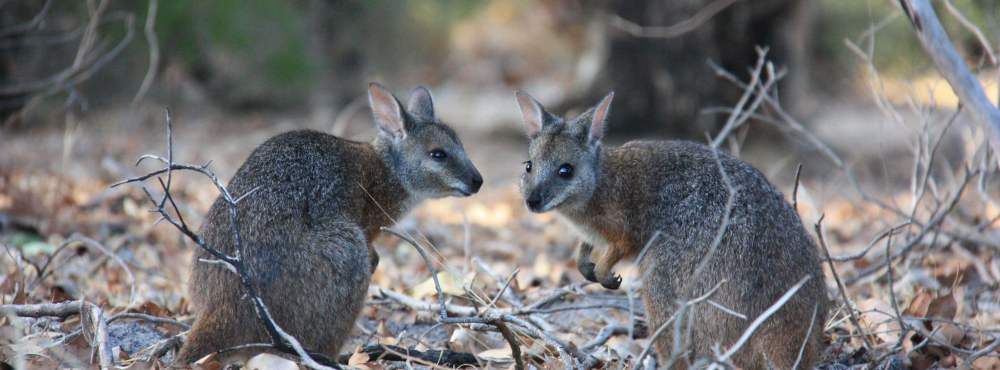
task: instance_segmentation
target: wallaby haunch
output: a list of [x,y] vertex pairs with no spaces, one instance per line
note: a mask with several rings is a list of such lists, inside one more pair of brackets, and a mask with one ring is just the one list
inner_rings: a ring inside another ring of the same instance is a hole
[[[711,356],[716,345],[724,351],[734,344],[750,323],[806,275],[812,278],[783,306],[761,326],[733,358],[734,364],[745,369],[810,367],[818,358],[829,303],[815,245],[795,211],[761,173],[747,163],[703,145],[680,141],[634,141],[610,149],[601,146],[613,93],[608,95],[596,106],[570,121],[546,112],[540,103],[520,91],[517,96],[530,142],[529,156],[520,185],[528,208],[534,212],[555,211],[582,235],[578,267],[583,276],[610,289],[617,289],[622,279],[611,270],[620,259],[640,255],[641,291],[650,327],[654,330],[668,321],[680,303],[702,295],[721,283],[711,300],[748,317],[743,319],[704,303],[693,310],[692,331],[677,366],[686,368],[695,358]],[[736,191],[727,226],[714,254],[709,256],[701,273],[693,276],[710,249],[726,213],[729,191],[721,174],[719,162]],[[673,355],[673,330],[666,330],[654,343],[662,364]]]
[[[455,132],[435,118],[431,94],[421,86],[413,91],[406,110],[392,94],[378,84],[369,85],[369,99],[378,133],[372,143],[349,141],[316,131],[295,131],[278,135],[257,147],[233,177],[227,188],[236,196],[255,191],[239,203],[239,229],[243,245],[243,259],[253,283],[278,324],[310,350],[335,358],[348,336],[363,305],[372,272],[379,258],[370,245],[382,227],[390,224],[424,199],[451,196],[467,196],[479,191],[483,179],[468,158]],[[218,264],[199,262],[212,256],[201,250],[194,255],[189,286],[190,298],[196,319],[176,362],[184,365],[215,351],[251,342],[270,342],[250,302],[244,299],[238,277]],[[230,255],[235,251],[227,203],[220,199],[213,204],[199,232],[208,245]]]

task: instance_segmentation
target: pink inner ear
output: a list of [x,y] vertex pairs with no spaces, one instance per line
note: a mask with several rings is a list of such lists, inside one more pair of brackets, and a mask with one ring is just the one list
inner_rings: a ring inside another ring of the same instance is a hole
[[519,92],[516,97],[521,110],[526,129],[529,136],[537,134],[542,129],[542,110],[538,103],[532,98],[526,94]]
[[369,92],[369,99],[375,120],[380,129],[389,133],[396,135],[404,133],[404,129],[402,119],[401,108],[395,98],[387,91],[376,85],[371,85]]
[[614,91],[605,96],[594,110],[589,135],[592,140],[599,140],[604,137],[606,121],[612,99],[613,101]]

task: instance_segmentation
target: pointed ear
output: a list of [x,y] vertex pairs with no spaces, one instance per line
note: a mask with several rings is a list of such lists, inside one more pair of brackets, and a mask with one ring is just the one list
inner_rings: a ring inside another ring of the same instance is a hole
[[414,115],[429,118],[434,118],[434,108],[432,95],[428,89],[422,86],[417,86],[411,93],[407,106],[408,112]]
[[543,126],[546,113],[543,106],[539,102],[529,95],[519,90],[516,94],[516,99],[519,105],[522,115],[526,131],[529,138],[534,138],[541,130]]
[[406,134],[403,111],[400,103],[389,91],[379,84],[374,82],[369,84],[369,91],[368,96],[370,105],[375,123],[379,130],[395,139],[400,139],[405,138]]
[[588,137],[588,141],[591,143],[596,143],[603,139],[606,128],[606,123],[610,106],[614,96],[614,92],[612,91],[605,96],[592,110],[592,113],[590,119],[590,125]]

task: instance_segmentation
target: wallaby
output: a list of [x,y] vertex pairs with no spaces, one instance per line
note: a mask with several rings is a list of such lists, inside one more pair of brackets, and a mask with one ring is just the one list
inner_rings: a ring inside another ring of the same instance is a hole
[[[256,148],[233,177],[227,188],[236,196],[254,192],[238,204],[242,257],[253,283],[278,324],[309,349],[335,358],[350,332],[363,305],[371,275],[379,260],[371,244],[383,226],[388,226],[422,200],[450,196],[468,196],[479,191],[484,180],[469,159],[455,132],[435,117],[431,93],[421,86],[413,90],[406,109],[383,87],[372,82],[367,93],[378,133],[371,143],[350,141],[316,131],[293,131],[275,136]],[[214,351],[252,342],[270,341],[250,302],[245,299],[237,276],[219,265],[203,262],[212,258],[206,251],[195,252],[189,285],[190,300],[196,319],[178,356],[179,364],[188,364]],[[204,221],[200,233],[208,245],[230,255],[235,252],[229,209],[225,201],[217,199]]]
[[[553,210],[583,236],[577,267],[586,279],[616,290],[622,279],[611,270],[623,258],[640,256],[641,289],[649,325],[654,331],[670,319],[680,303],[702,295],[721,284],[710,300],[746,316],[746,320],[704,303],[693,309],[692,329],[681,354],[674,353],[672,330],[666,330],[654,342],[662,366],[672,357],[677,367],[687,368],[699,357],[711,356],[716,345],[724,351],[734,344],[750,323],[806,275],[811,277],[795,296],[763,324],[733,358],[735,364],[745,369],[810,367],[818,357],[828,306],[828,300],[815,244],[802,225],[797,213],[769,181],[749,164],[700,144],[681,141],[632,141],[618,147],[606,148],[601,145],[613,93],[579,116],[569,120],[546,112],[543,106],[527,94],[519,91],[516,96],[530,142],[521,187],[528,209],[539,213]],[[718,162],[736,190],[727,227],[713,255],[709,256],[700,275],[693,275],[711,248],[726,211],[729,192]]]

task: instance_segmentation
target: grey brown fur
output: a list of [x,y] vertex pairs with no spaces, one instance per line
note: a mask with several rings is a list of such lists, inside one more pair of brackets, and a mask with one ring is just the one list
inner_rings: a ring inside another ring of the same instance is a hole
[[[696,307],[689,354],[676,363],[681,369],[699,357],[711,356],[715,345],[724,350],[732,346],[751,322],[804,276],[812,277],[773,317],[767,320],[732,360],[743,369],[793,368],[802,345],[806,344],[798,368],[809,368],[816,361],[822,346],[821,337],[829,305],[816,248],[796,212],[773,185],[754,167],[725,153],[715,153],[708,146],[682,141],[633,141],[615,148],[604,148],[600,144],[612,95],[577,118],[568,121],[546,112],[538,102],[521,92],[518,97],[530,139],[529,154],[531,170],[522,177],[522,189],[529,209],[536,212],[556,211],[585,237],[577,267],[586,278],[615,290],[622,280],[611,270],[619,260],[640,255],[641,290],[651,328],[658,328],[671,317],[679,303],[699,296],[726,280],[711,299],[748,317],[746,321],[704,303]],[[719,161],[737,192],[729,222],[716,251],[698,277],[693,275],[712,244],[725,214],[729,191],[719,170]],[[672,330],[666,330],[654,343],[662,365],[672,353]],[[561,177],[558,171],[565,163],[572,167],[572,177]],[[812,335],[805,337],[813,319]]]
[[[369,95],[379,133],[372,143],[353,142],[315,131],[293,131],[273,137],[254,150],[227,187],[236,196],[258,189],[239,204],[243,257],[254,284],[278,324],[309,349],[335,358],[363,306],[372,270],[379,258],[370,245],[382,226],[389,225],[423,199],[476,193],[483,180],[466,155],[453,130],[434,118],[432,100],[426,88],[415,89],[407,110],[387,91],[376,83],[370,86]],[[178,364],[188,364],[212,352],[250,342],[270,342],[250,303],[241,297],[242,288],[235,274],[217,265],[197,261],[212,257],[200,250],[193,260],[188,292],[197,319],[178,357]],[[235,253],[227,205],[219,198],[211,208],[199,233],[208,244],[228,254]],[[429,153],[436,149],[446,152],[446,158],[433,158]]]

